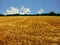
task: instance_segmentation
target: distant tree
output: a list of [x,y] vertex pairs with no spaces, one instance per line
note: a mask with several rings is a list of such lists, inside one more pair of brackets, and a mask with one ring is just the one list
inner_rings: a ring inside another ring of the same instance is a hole
[[39,13],[36,15],[41,15]]
[[55,14],[58,16],[60,16],[60,13]]
[[0,16],[5,16],[2,14],[0,14]]
[[20,16],[20,14],[13,14],[16,16]]
[[21,14],[7,14],[9,15],[5,15],[8,16],[19,16]]
[[53,11],[52,11],[48,13],[50,14],[48,15],[52,16],[56,16],[56,13]]

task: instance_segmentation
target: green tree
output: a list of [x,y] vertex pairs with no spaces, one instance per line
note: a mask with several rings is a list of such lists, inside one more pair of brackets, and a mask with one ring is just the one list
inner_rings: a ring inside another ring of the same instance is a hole
[[53,11],[52,11],[48,13],[50,14],[48,15],[52,16],[56,16],[56,13]]

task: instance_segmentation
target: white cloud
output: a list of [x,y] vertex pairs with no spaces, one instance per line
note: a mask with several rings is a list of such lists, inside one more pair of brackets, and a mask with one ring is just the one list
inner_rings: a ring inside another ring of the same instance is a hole
[[21,6],[20,13],[25,14],[30,14],[30,9],[29,8],[25,8],[24,5],[22,8]]
[[43,9],[39,9],[41,10],[37,10],[39,11],[36,13],[41,14],[45,11]]
[[10,9],[7,9],[5,13],[6,14],[15,14],[19,13],[19,9],[18,9],[15,7],[10,7]]
[[19,9],[15,7],[10,7],[10,8],[6,10],[7,11],[3,13],[5,14],[18,14],[16,13],[23,14],[30,14],[30,9],[29,8],[25,8],[24,6]]

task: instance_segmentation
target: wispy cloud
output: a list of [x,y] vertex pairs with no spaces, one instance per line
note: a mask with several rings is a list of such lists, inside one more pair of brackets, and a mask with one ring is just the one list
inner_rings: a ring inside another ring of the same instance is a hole
[[19,9],[15,7],[11,7],[4,12],[4,14],[18,14],[16,13],[23,14],[30,14],[31,12],[29,8],[26,8],[23,6]]
[[37,13],[40,14],[44,13],[44,11],[45,10],[41,9],[40,10],[39,9]]
[[15,7],[10,7],[10,8],[6,10],[5,14],[14,14],[19,13],[19,9],[18,9]]
[[23,14],[30,14],[31,12],[29,8],[25,8],[23,5],[20,10],[20,13]]
[[[15,7],[11,7],[7,9],[4,13],[5,14],[31,14],[31,12],[30,8],[27,8],[23,6],[21,7],[19,8],[21,9],[19,9]],[[37,13],[40,14],[44,13],[44,11],[45,10],[41,9],[40,10],[39,9]]]

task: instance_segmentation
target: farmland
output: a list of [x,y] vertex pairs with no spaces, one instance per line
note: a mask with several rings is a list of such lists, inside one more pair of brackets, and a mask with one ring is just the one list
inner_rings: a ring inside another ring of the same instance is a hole
[[56,16],[1,16],[0,19],[0,45],[59,45],[60,43],[60,17]]

